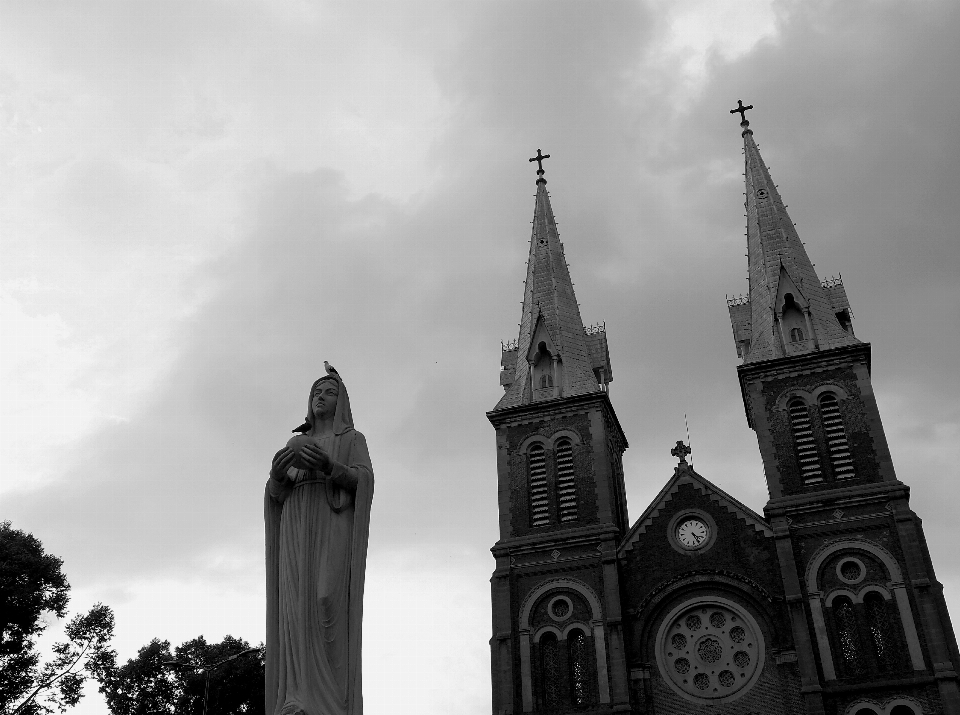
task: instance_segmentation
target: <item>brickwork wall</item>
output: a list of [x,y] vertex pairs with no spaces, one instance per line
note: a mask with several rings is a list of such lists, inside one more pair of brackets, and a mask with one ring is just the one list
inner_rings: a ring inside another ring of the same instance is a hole
[[786,495],[833,488],[836,484],[831,473],[826,447],[823,441],[823,426],[818,408],[810,409],[825,478],[823,484],[804,487],[797,462],[794,439],[787,411],[776,409],[777,402],[785,392],[791,389],[800,389],[810,392],[823,385],[837,385],[846,392],[848,399],[838,400],[850,451],[854,462],[855,478],[842,480],[845,486],[880,481],[875,445],[869,431],[869,422],[856,376],[851,366],[827,371],[809,372],[805,374],[791,374],[779,379],[765,381],[762,388],[771,435],[774,443],[783,491]]
[[737,699],[727,703],[711,704],[693,702],[676,693],[664,680],[655,666],[651,676],[652,715],[804,715],[799,693],[800,686],[795,667],[777,666],[773,657],[768,654],[759,679],[747,692]]
[[[741,577],[772,597],[782,595],[782,583],[780,579],[778,562],[773,541],[701,493],[691,485],[683,484],[662,512],[639,538],[636,544],[628,551],[621,573],[621,582],[625,609],[638,609],[655,592],[676,579],[702,572],[706,574],[720,572]],[[703,552],[680,553],[671,546],[667,532],[670,521],[675,514],[687,508],[699,509],[713,516],[717,529],[716,541],[710,548]]]
[[835,695],[825,695],[824,700],[825,715],[844,715],[849,705],[863,699],[869,699],[882,706],[889,702],[898,698],[909,698],[915,700],[923,709],[924,715],[943,715],[943,710],[937,687],[932,685],[900,688],[894,687],[885,688],[874,693],[870,693]]

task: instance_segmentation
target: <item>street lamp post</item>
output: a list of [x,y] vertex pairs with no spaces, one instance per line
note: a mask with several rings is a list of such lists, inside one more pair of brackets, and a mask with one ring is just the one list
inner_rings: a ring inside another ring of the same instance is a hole
[[203,715],[207,715],[210,679],[210,673],[218,667],[241,656],[260,650],[255,648],[249,648],[213,664],[202,664],[198,665],[187,662],[174,660],[164,661],[162,665],[171,667],[178,666],[187,666],[202,671],[205,677],[204,700]]

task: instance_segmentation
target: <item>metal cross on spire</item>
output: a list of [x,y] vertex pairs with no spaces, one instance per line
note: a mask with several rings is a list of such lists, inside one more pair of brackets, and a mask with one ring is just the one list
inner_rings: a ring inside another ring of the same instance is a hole
[[678,458],[680,464],[686,464],[686,457],[691,453],[691,449],[682,441],[677,441],[676,446],[671,451],[671,455],[672,455]]
[[545,173],[542,166],[542,161],[545,159],[550,158],[550,155],[542,155],[541,150],[538,148],[537,156],[529,159],[529,162],[538,161],[538,170],[537,172],[538,176],[542,176]]
[[741,100],[738,99],[738,107],[731,110],[730,111],[731,114],[738,113],[741,115],[741,124],[749,124],[745,117],[745,112],[748,110],[753,109],[753,105],[744,106]]

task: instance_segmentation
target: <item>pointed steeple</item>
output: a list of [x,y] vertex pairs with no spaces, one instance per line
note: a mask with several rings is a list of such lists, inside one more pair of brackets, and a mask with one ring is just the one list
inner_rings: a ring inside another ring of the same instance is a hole
[[849,306],[841,283],[835,280],[823,285],[818,277],[768,170],[761,157],[744,112],[753,106],[744,107],[740,101],[739,106],[730,113],[741,113],[744,143],[749,285],[748,298],[728,301],[738,351],[744,363],[750,363],[861,343],[854,335],[849,322]]
[[537,190],[518,342],[504,347],[502,382],[506,392],[494,409],[498,410],[547,399],[566,397],[599,391],[601,383],[612,381],[603,330],[596,330],[586,334],[561,244],[542,168],[542,160],[548,158],[538,152],[538,169]]

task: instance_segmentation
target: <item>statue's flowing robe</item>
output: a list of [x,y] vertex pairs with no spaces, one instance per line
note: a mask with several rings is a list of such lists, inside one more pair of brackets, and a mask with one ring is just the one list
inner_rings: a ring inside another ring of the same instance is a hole
[[[373,489],[373,474],[365,437],[351,427],[332,437],[331,444],[323,444],[336,464],[331,476],[311,472],[300,482],[268,480],[265,497],[267,610],[265,693],[265,715],[303,711],[307,715],[362,715],[361,660],[361,625],[366,556]],[[334,481],[346,471],[358,481],[355,493],[339,487]]]

